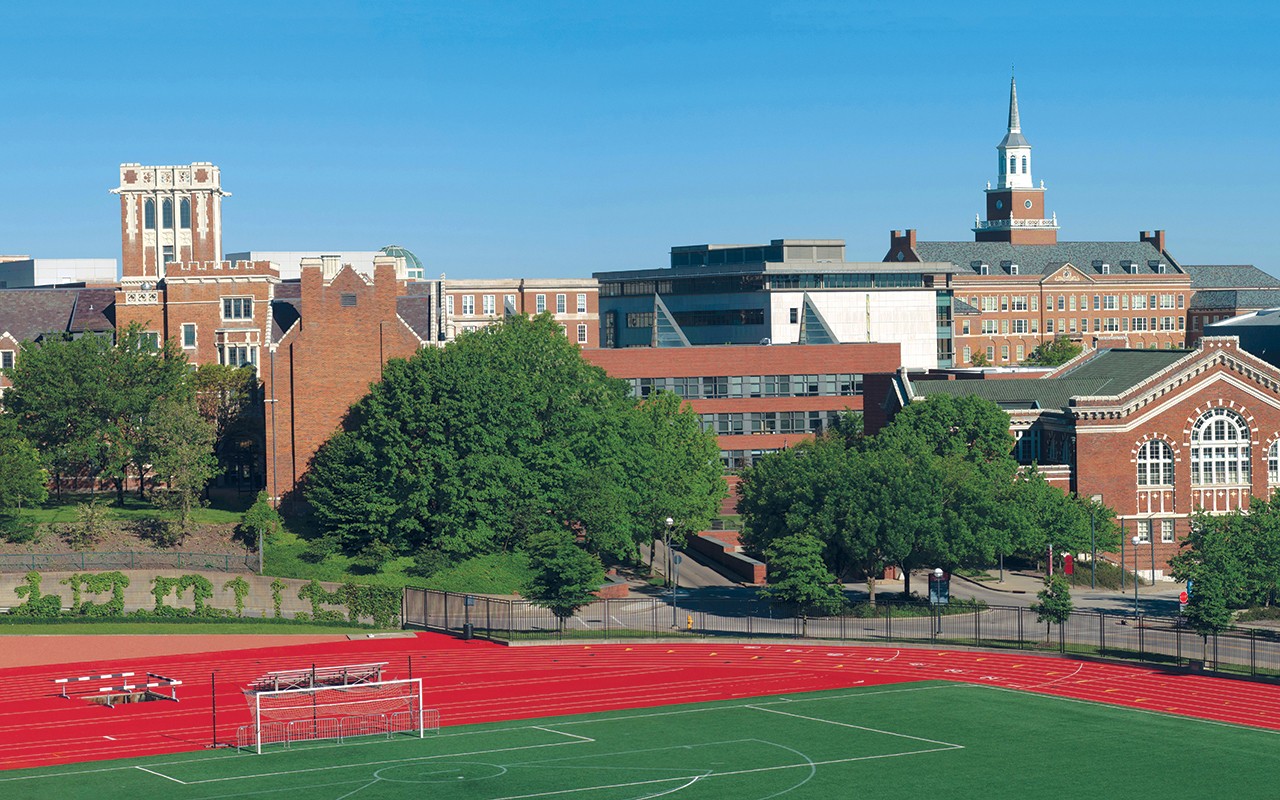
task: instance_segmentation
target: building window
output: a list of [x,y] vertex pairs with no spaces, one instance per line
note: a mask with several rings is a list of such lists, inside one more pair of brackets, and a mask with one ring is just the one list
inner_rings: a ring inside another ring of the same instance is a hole
[[1065,304],[1066,296],[1058,296],[1057,301],[1057,311],[1065,311]]
[[981,321],[981,331],[983,335],[994,335],[998,333],[998,321],[986,319]]
[[241,344],[225,344],[219,346],[220,363],[234,367],[253,366],[257,365],[257,346]]
[[250,320],[253,316],[253,299],[249,297],[223,297],[222,302],[222,319],[227,320]]
[[1191,485],[1228,484],[1248,484],[1250,480],[1250,437],[1248,425],[1240,414],[1228,408],[1216,407],[1205,413],[1194,423],[1191,433]]
[[492,316],[496,315],[496,295],[483,295],[482,300],[482,310],[484,315],[488,316]]
[[516,315],[516,296],[509,294],[504,296],[504,316],[510,317]]
[[1167,544],[1175,542],[1173,520],[1166,519],[1160,521],[1161,533],[1161,542]]
[[1017,334],[1024,334],[1028,333],[1029,328],[1027,319],[1016,319],[1012,321],[1012,333]]
[[172,200],[168,199],[164,199],[161,206],[162,212],[161,227],[165,230],[169,230],[173,228],[174,217]]
[[1162,485],[1172,485],[1174,474],[1174,462],[1172,450],[1168,443],[1159,439],[1154,439],[1147,442],[1140,448],[1137,458],[1137,484],[1141,486]]
[[1268,468],[1268,480],[1269,486],[1274,488],[1280,485],[1280,438],[1269,446],[1267,458]]
[[1009,173],[1016,173],[1016,156],[1009,156]]
[[475,310],[474,295],[462,295],[462,316],[471,316],[475,314]]
[[995,296],[984,296],[981,301],[982,305],[982,311],[987,312],[993,312],[998,310],[998,298]]
[[11,350],[2,350],[0,353],[0,369],[12,369],[14,365],[15,355],[15,351]]
[[144,228],[147,230],[154,230],[156,227],[156,212],[155,201],[152,199],[146,199],[144,202]]
[[1021,362],[1025,357],[1025,350],[1024,345],[1020,344],[1016,346],[1016,361]]
[[162,248],[162,264],[167,265],[175,261],[174,246],[170,245],[164,245]]
[[1000,310],[1003,312],[1007,312],[1009,309],[1009,303],[1008,296],[1000,296]]
[[1046,318],[1045,323],[1045,330],[1046,334],[1052,334],[1055,332],[1054,325],[1054,320],[1051,318]]
[[1009,347],[1006,345],[1001,345],[1001,361],[1009,361]]
[[972,348],[969,346],[963,346],[963,354],[962,358],[964,363],[970,363],[972,360]]
[[535,298],[535,313],[540,314],[546,312],[547,309],[546,294],[537,294]]
[[567,313],[567,295],[563,294],[556,294],[556,314],[563,314]]
[[356,307],[358,303],[358,298],[356,294],[352,293],[342,293],[339,298],[340,302],[340,307]]
[[789,324],[798,324],[798,308],[789,308]]
[[967,319],[961,321],[962,327],[962,335],[970,335],[971,331],[971,321]]
[[1016,264],[1010,264],[1010,276],[1017,276],[1019,273],[1019,266]]
[[447,298],[447,311],[450,316],[453,316],[455,313],[455,304],[453,295],[449,295]]
[[584,344],[588,343],[588,326],[585,324],[577,324],[577,342],[580,344]]
[[182,346],[185,348],[195,348],[197,345],[197,326],[193,323],[183,323],[181,326],[181,332]]
[[1012,296],[1010,299],[1010,311],[1023,312],[1027,310],[1027,300],[1026,296]]
[[989,275],[989,265],[985,264],[981,264],[979,267],[979,275]]
[[1137,533],[1137,537],[1140,543],[1149,543],[1151,540],[1151,520],[1136,520]]
[[578,293],[577,298],[576,312],[579,314],[587,314],[587,294],[583,293]]
[[1024,155],[1021,160],[1022,172],[1024,174],[1028,172],[1028,157]]
[[995,353],[994,346],[987,346],[986,351],[986,359],[988,363],[994,362],[994,355]]
[[191,228],[191,207],[189,198],[184,198],[180,201],[179,212],[179,221],[181,229],[188,230]]

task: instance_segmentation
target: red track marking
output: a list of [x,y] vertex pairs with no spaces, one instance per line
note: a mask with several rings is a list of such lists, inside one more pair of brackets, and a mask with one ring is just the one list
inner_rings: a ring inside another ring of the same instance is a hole
[[[0,769],[187,751],[205,747],[211,740],[210,672],[217,669],[218,739],[232,741],[237,727],[251,721],[242,688],[267,671],[386,660],[385,678],[407,678],[411,656],[414,676],[424,678],[425,704],[440,709],[442,724],[457,725],[936,679],[971,683],[1280,730],[1280,687],[1191,675],[1171,675],[1147,668],[1075,661],[1029,654],[870,647],[716,644],[629,644],[502,647],[479,641],[464,642],[431,633],[412,638],[331,642],[215,652],[154,655],[49,666],[0,669]],[[180,703],[162,702],[105,707],[58,697],[49,677],[124,670],[159,672],[184,681]],[[222,640],[206,636],[205,646]]]

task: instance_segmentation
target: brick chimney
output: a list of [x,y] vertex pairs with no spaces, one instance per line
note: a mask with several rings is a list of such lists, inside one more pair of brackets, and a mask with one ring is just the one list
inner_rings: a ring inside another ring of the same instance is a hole
[[1158,251],[1163,254],[1165,250],[1165,231],[1161,230],[1153,231],[1140,231],[1140,241],[1149,243]]
[[891,230],[891,243],[889,251],[883,260],[887,262],[916,262],[920,260],[915,252],[918,232],[914,229],[907,229],[903,231]]

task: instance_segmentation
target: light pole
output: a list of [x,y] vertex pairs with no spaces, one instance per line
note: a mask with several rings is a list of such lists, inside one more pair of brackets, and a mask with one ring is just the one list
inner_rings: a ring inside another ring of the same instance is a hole
[[1095,514],[1098,506],[1103,502],[1103,494],[1095,494],[1090,496],[1091,506],[1090,516],[1091,528],[1091,589],[1096,589],[1096,562],[1097,558]]
[[664,554],[664,580],[669,580],[671,576],[671,555],[670,544],[674,522],[673,518],[669,516],[665,519]]
[[1138,567],[1138,563],[1139,553],[1138,546],[1140,542],[1140,538],[1137,534],[1130,539],[1134,547],[1135,561],[1134,586],[1134,614],[1136,619],[1139,615],[1138,588],[1139,588]]
[[932,574],[934,581],[934,590],[931,594],[931,598],[934,602],[936,620],[935,637],[942,633],[941,605],[942,599],[942,580],[944,572],[940,567],[934,569]]
[[1150,520],[1148,527],[1148,535],[1150,547],[1151,569],[1151,583],[1154,588],[1155,581],[1155,558],[1154,539],[1155,529],[1154,520]]

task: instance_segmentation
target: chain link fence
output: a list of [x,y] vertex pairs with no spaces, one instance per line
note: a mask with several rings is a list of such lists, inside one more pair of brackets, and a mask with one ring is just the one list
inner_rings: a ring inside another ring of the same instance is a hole
[[800,617],[780,614],[761,603],[733,603],[711,610],[673,606],[668,599],[641,597],[595,601],[563,621],[531,602],[406,587],[402,607],[404,626],[509,642],[534,639],[620,641],[642,639],[808,639],[875,644],[937,644],[1012,649],[1099,657],[1280,680],[1280,632],[1263,628],[1235,627],[1215,636],[1203,637],[1184,625],[1181,618],[1084,611],[1077,611],[1061,626],[1037,622],[1036,614],[1026,607],[994,606],[965,610],[944,607],[941,615],[926,604],[879,603],[874,616]]

